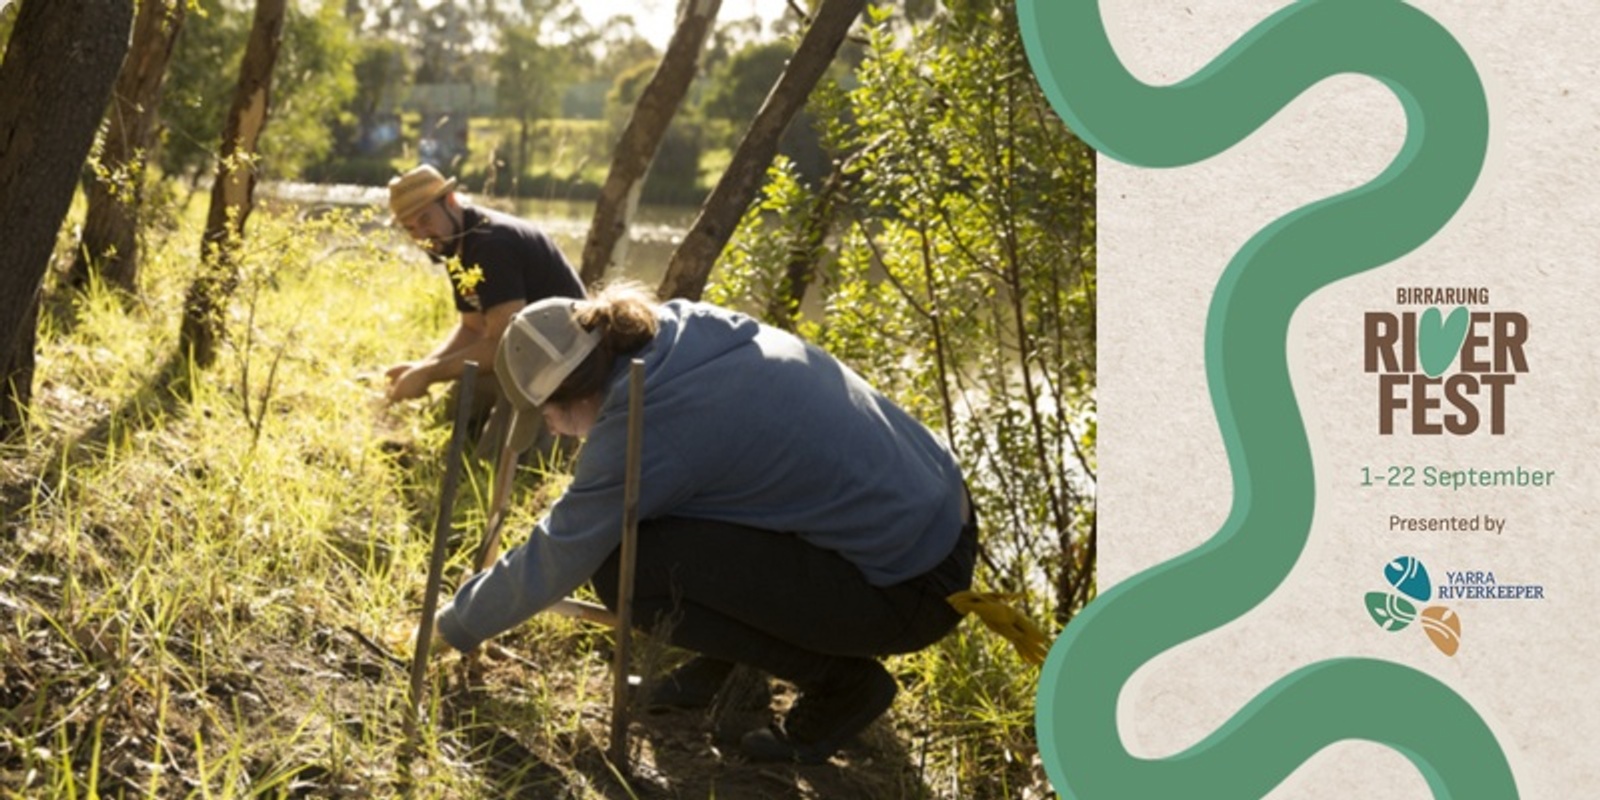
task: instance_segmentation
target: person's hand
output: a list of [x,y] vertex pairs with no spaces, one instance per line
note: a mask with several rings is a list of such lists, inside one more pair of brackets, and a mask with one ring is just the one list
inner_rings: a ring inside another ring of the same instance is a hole
[[390,403],[399,402],[424,396],[430,384],[423,370],[411,364],[404,364],[390,369],[388,373],[389,385],[387,396]]
[[[381,630],[379,636],[381,643],[388,652],[402,654],[408,662],[415,656],[420,635],[419,627],[416,619],[397,619]],[[453,652],[452,648],[439,632],[436,617],[429,638],[428,661]]]
[[438,619],[436,615],[433,625],[433,630],[430,639],[429,658],[432,659],[453,651],[453,649],[444,638],[438,627]]
[[407,372],[413,368],[412,362],[403,362],[387,368],[384,373],[384,391],[386,399],[392,401],[392,391],[397,381]]

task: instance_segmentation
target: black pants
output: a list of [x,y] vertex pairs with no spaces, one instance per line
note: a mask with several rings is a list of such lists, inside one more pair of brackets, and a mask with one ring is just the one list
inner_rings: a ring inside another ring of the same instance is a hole
[[[856,675],[866,658],[923,649],[948,633],[961,618],[944,598],[969,586],[976,552],[976,522],[966,524],[950,556],[926,574],[888,587],[870,586],[857,568],[836,553],[810,545],[796,536],[725,523],[666,517],[640,523],[632,619],[637,627],[664,631],[672,644],[723,660],[750,665],[805,688]],[[592,578],[596,592],[609,608],[616,609],[619,553],[614,551]]]

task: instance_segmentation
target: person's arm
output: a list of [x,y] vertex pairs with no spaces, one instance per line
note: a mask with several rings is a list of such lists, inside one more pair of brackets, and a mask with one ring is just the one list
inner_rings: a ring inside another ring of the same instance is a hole
[[512,316],[526,304],[518,300],[501,303],[482,313],[464,313],[456,327],[440,346],[423,359],[396,366],[389,371],[390,387],[388,396],[391,402],[423,396],[431,384],[459,379],[468,360],[477,361],[481,374],[492,373],[496,348]]
[[443,606],[436,617],[437,630],[452,647],[465,652],[474,649],[485,640],[511,628],[563,598],[591,577],[620,542],[623,490],[621,459],[625,454],[613,431],[610,435],[597,429],[586,442],[571,485],[533,529],[527,541],[502,556],[500,560],[462,585],[452,600]]
[[[511,550],[488,569],[470,578],[436,616],[437,630],[452,647],[466,652],[566,597],[592,575],[620,543],[623,508],[626,427],[625,396],[587,438],[571,484],[523,544]],[[658,516],[683,504],[697,483],[697,472],[682,461],[668,424],[652,419],[647,411],[638,512],[641,519]]]

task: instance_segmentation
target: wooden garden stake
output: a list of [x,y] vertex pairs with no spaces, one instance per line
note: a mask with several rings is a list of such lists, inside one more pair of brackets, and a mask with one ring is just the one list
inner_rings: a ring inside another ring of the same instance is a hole
[[610,758],[623,775],[629,772],[628,732],[628,680],[631,639],[632,600],[637,546],[638,506],[643,425],[644,362],[640,359],[632,359],[629,370],[629,396],[622,535],[619,557],[618,604],[613,683],[613,701],[610,740]]
[[507,513],[507,506],[515,474],[517,459],[520,454],[512,445],[512,438],[522,413],[513,402],[509,421],[499,451],[493,484],[486,533],[475,560],[475,570],[480,572],[488,568],[498,556],[500,548],[501,529]]
[[410,693],[404,721],[405,748],[408,753],[414,751],[429,656],[432,645],[433,626],[451,526],[454,496],[456,492],[478,366],[476,362],[468,361],[458,382],[457,408],[448,450],[421,615],[417,632],[412,664]]

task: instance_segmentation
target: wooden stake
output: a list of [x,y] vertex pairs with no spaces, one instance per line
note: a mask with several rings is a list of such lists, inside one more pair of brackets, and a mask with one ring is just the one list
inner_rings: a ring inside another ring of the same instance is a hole
[[629,382],[628,430],[625,473],[622,536],[619,557],[618,601],[613,683],[613,702],[610,739],[610,758],[624,776],[629,772],[630,755],[628,751],[628,678],[631,641],[632,599],[637,545],[638,505],[643,426],[644,362],[636,358],[630,362]]
[[457,387],[457,409],[447,455],[422,610],[417,633],[412,663],[410,693],[404,721],[405,753],[415,751],[419,716],[432,640],[433,626],[451,526],[454,497],[456,493],[478,366],[475,362],[467,361]]
[[512,446],[512,438],[522,412],[513,403],[510,417],[499,452],[495,472],[485,536],[476,557],[476,571],[480,572],[488,568],[499,556],[501,529],[505,518],[519,454]]

